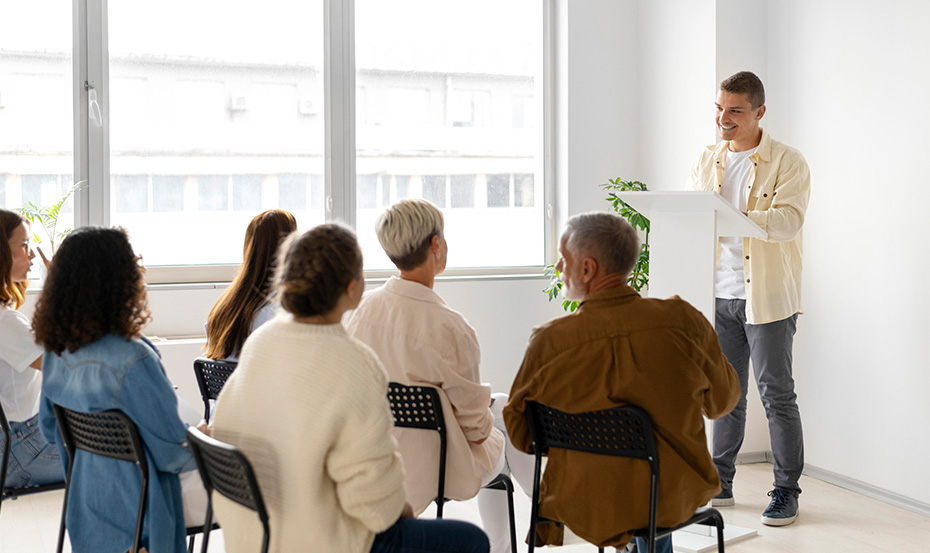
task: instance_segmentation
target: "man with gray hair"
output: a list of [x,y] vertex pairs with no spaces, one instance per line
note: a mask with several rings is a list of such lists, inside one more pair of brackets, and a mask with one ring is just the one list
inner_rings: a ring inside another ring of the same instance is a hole
[[[451,309],[433,289],[435,277],[445,270],[447,246],[443,231],[443,214],[438,208],[426,200],[406,198],[391,206],[376,221],[376,233],[384,250],[400,271],[400,275],[392,277],[379,289],[366,293],[358,308],[348,315],[345,324],[348,333],[373,349],[382,362],[391,381],[409,385],[428,385],[438,389],[447,426],[447,452],[445,496],[451,499],[470,499],[476,495],[484,529],[490,538],[492,553],[506,553],[510,548],[506,494],[494,490],[480,489],[503,472],[511,474],[524,490],[532,490],[533,458],[516,450],[508,442],[500,413],[507,400],[506,393],[491,394],[490,386],[482,383],[479,371],[480,351],[476,333],[461,313]],[[418,516],[437,495],[439,443],[435,433],[415,429],[395,428],[394,432],[405,467],[408,500]]]
[[[633,404],[645,410],[652,419],[660,469],[657,521],[659,528],[680,524],[720,491],[720,481],[707,447],[703,416],[716,419],[731,410],[739,398],[739,384],[732,368],[723,356],[715,332],[703,315],[681,298],[643,299],[626,282],[641,249],[636,232],[624,219],[613,213],[593,212],[571,217],[561,239],[559,269],[565,298],[582,302],[576,311],[534,329],[503,415],[514,447],[530,453],[532,443],[526,420],[526,405],[530,400],[571,414]],[[539,516],[562,523],[577,535],[599,546],[624,547],[634,530],[647,526],[646,503],[650,482],[649,465],[640,461],[560,450],[549,453],[560,458],[543,473]],[[547,523],[538,527],[537,544],[562,544],[562,526]],[[671,553],[671,538],[657,541],[657,551]],[[638,551],[645,551],[645,544],[638,540]]]

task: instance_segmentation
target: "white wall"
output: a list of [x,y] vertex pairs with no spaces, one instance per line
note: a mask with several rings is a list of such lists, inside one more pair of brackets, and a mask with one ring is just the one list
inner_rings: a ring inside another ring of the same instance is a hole
[[930,188],[920,164],[930,149],[930,64],[926,61],[930,46],[930,2],[818,1],[780,0],[769,3],[769,110],[766,115],[777,138],[801,149],[812,170],[812,196],[805,228],[804,295],[807,313],[800,318],[796,349],[796,370],[809,464],[930,504],[930,481],[926,470],[930,449],[930,377],[926,347],[930,294],[925,278],[930,267],[924,209],[930,200]]
[[715,78],[715,10],[713,0],[640,0],[639,29],[640,50],[638,82],[640,102],[638,106],[640,126],[639,135],[641,165],[635,180],[644,181],[651,190],[682,190],[688,183],[691,165],[701,148],[716,141],[713,120],[713,102],[717,82]]
[[559,61],[558,86],[556,102],[556,183],[559,193],[557,226],[561,226],[568,217],[578,213],[606,208],[605,195],[599,185],[617,176],[628,178],[638,172],[638,89],[636,85],[638,44],[637,15],[639,3],[633,0],[557,0],[556,5],[558,32],[556,48]]

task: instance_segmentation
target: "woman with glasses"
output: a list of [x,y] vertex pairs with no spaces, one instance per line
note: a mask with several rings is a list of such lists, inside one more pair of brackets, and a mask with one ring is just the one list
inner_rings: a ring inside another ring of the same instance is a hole
[[[41,368],[43,348],[35,343],[31,325],[27,317],[18,311],[24,302],[28,276],[35,254],[30,245],[30,225],[19,213],[0,208],[0,404],[11,428],[10,456],[6,476],[0,474],[1,487],[20,488],[57,483],[64,481],[64,474],[58,450],[47,442],[39,430],[38,423],[39,401],[42,381]],[[0,446],[5,438],[0,434]]]

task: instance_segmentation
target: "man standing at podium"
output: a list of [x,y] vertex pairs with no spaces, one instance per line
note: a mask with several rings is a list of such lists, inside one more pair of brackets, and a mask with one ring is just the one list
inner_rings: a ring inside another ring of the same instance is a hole
[[782,527],[795,521],[798,514],[799,478],[803,468],[803,437],[792,372],[792,345],[801,304],[802,229],[809,198],[810,174],[804,157],[796,150],[772,139],[759,125],[766,110],[763,84],[755,74],[743,71],[723,80],[716,97],[716,124],[723,141],[704,150],[692,166],[691,183],[694,190],[716,190],[768,234],[765,239],[730,237],[720,238],[716,271],[716,328],[724,354],[736,371],[741,385],[741,398],[733,411],[714,423],[713,457],[721,480],[722,492],[711,501],[714,506],[734,505],[732,489],[736,458],[743,441],[745,429],[749,362],[750,358],[768,421],[774,462],[774,489],[768,494],[772,499],[762,516],[763,524]]

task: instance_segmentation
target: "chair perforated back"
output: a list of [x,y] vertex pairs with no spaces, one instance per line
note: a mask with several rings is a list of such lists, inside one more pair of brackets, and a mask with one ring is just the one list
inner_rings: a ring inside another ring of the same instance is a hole
[[[194,427],[188,427],[191,448],[201,477],[208,495],[208,508],[204,528],[210,528],[212,521],[212,501],[211,492],[214,490],[231,500],[256,512],[264,528],[262,552],[267,552],[270,539],[269,519],[256,477],[250,463],[242,453],[233,446],[205,435]],[[202,551],[206,553],[208,545],[208,534],[205,534]]]
[[545,453],[552,447],[613,456],[630,457],[649,461],[654,472],[658,472],[658,465],[651,420],[644,410],[634,406],[625,406],[604,410],[572,414],[531,402],[528,412],[533,421],[529,427],[534,444],[541,449],[541,453]]
[[427,386],[409,386],[390,381],[388,388],[388,398],[395,426],[438,431],[440,439],[440,451],[438,485],[436,500],[437,508],[437,518],[442,518],[444,501],[444,492],[446,461],[446,446],[447,440],[445,423],[439,393],[435,388]]
[[[538,511],[542,456],[547,454],[552,447],[602,455],[639,459],[649,463],[651,476],[649,511],[649,527],[636,534],[646,540],[649,553],[655,553],[655,538],[668,533],[673,529],[665,529],[659,533],[656,528],[659,467],[651,419],[643,409],[630,405],[574,414],[565,412],[534,402],[528,402],[526,414],[535,457],[535,468],[531,515],[530,553],[534,550],[536,526],[540,519]],[[694,523],[712,525],[718,527],[718,552],[723,553],[723,519],[719,512],[713,509],[706,509],[673,528],[677,529]]]
[[5,480],[9,464],[9,461],[12,444],[12,431],[1,404],[0,406],[0,432],[2,432],[3,445],[0,454],[0,505],[2,505],[2,501],[8,499],[15,499],[20,496],[61,489],[65,486],[65,482],[20,488],[7,488]]
[[142,441],[135,425],[126,414],[118,410],[91,413],[87,413],[70,410],[55,404],[54,410],[63,442],[69,458],[68,469],[57,551],[62,552],[65,530],[65,523],[69,491],[71,485],[76,451],[80,449],[92,454],[133,463],[138,467],[141,475],[141,487],[137,520],[132,551],[136,553],[141,549],[142,532],[148,484],[148,468]]
[[205,357],[198,357],[193,364],[195,375],[201,394],[204,405],[204,420],[210,420],[210,400],[216,400],[229,377],[237,367],[237,363],[230,361],[213,360]]
[[[436,499],[437,509],[437,518],[442,518],[445,499],[444,490],[446,463],[447,431],[444,419],[441,400],[437,389],[429,386],[409,386],[390,381],[388,388],[388,398],[395,426],[402,427],[438,431],[440,438],[440,450],[438,484]],[[513,483],[508,475],[502,473],[484,487],[490,489],[502,490],[507,494],[510,524],[511,550],[516,552],[515,521],[513,498]]]

